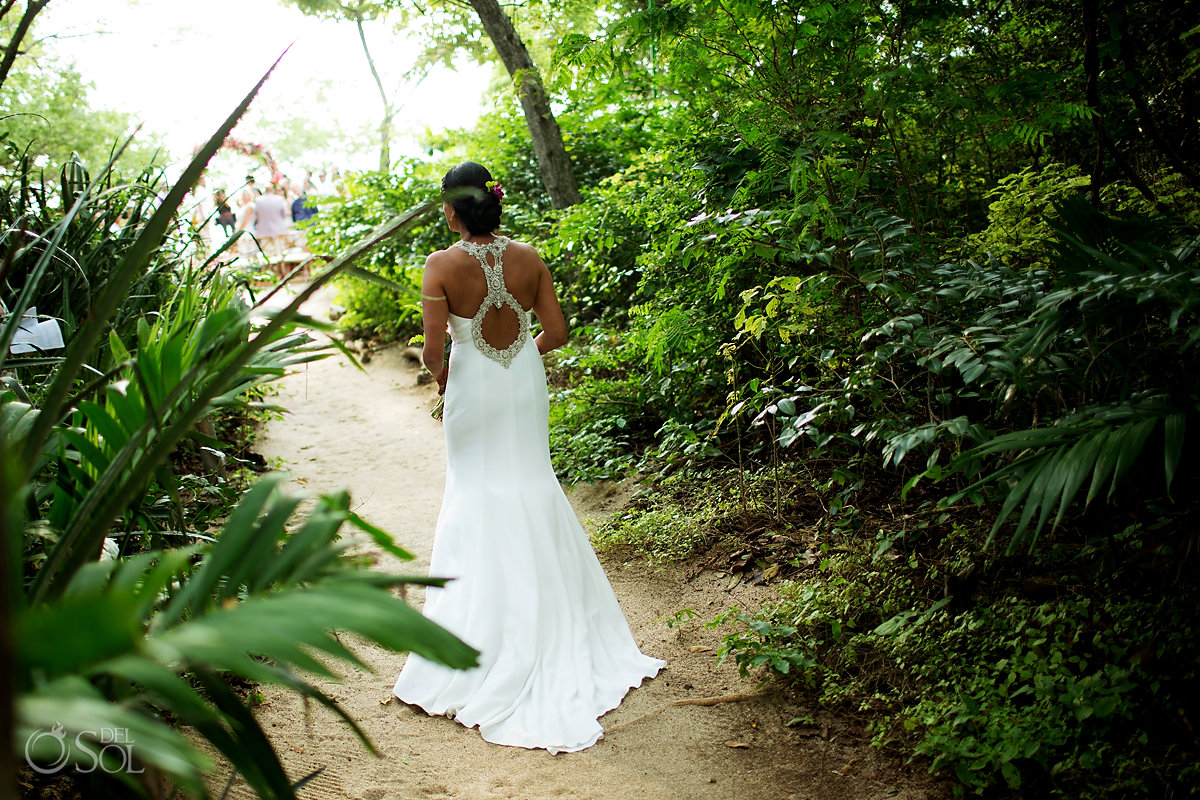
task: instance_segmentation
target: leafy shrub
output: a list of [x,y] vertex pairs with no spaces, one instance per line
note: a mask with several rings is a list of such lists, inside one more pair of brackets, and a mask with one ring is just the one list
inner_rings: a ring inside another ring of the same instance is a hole
[[650,564],[673,563],[697,554],[709,540],[704,531],[709,520],[705,511],[684,513],[674,509],[652,509],[644,510],[635,508],[622,512],[605,522],[590,538],[599,551],[608,551],[622,546],[631,548],[637,554],[646,557]]
[[[1134,526],[1111,539],[1096,538],[1083,548],[1063,539],[1042,566],[1007,559],[978,564],[976,536],[963,528],[933,544],[896,551],[896,539],[882,539],[880,548],[839,548],[808,578],[783,585],[778,604],[754,616],[727,611],[713,622],[738,626],[725,640],[724,649],[745,671],[765,667],[784,678],[812,687],[826,705],[870,713],[875,741],[926,757],[932,771],[950,770],[962,788],[979,792],[1000,788],[1045,796],[1107,796],[1156,797],[1184,791],[1190,779],[1176,767],[1190,758],[1175,737],[1195,709],[1188,690],[1200,667],[1194,584],[1181,585],[1164,594],[1142,586],[1138,553],[1146,546],[1145,532]],[[1098,569],[1111,576],[1111,562],[1123,561],[1119,579],[1100,590],[1088,581],[1068,586],[1045,580],[1060,559],[1082,574]],[[955,591],[966,565],[973,564],[989,578],[973,602]],[[1050,599],[1022,596],[1049,590],[1056,596]]]
[[1055,207],[1072,197],[1077,197],[1091,182],[1079,168],[1060,164],[1048,164],[1039,169],[1029,167],[1001,179],[986,195],[993,200],[988,207],[988,228],[967,238],[970,246],[978,250],[978,261],[996,257],[1014,269],[1051,267],[1050,257],[1053,243],[1057,237],[1052,225],[1055,220]]
[[[372,274],[385,278],[388,283],[346,277],[336,282],[336,300],[346,310],[338,325],[359,335],[403,341],[421,332],[420,315],[420,287],[425,259],[429,253],[446,245],[445,226],[440,214],[431,214],[413,226],[411,236],[397,237],[381,243],[373,252],[366,254],[360,266]],[[350,173],[345,178],[343,195],[319,199],[320,212],[312,218],[306,230],[308,247],[315,253],[337,253],[375,228],[400,213],[437,199],[439,191],[438,179],[414,160],[400,160],[393,173],[368,172]]]
[[654,357],[647,349],[652,345],[645,336],[620,334],[606,326],[590,326],[575,332],[575,339],[556,358],[552,372],[551,447],[557,473],[569,482],[617,478],[635,470],[647,471],[705,462],[720,453],[710,442],[714,425],[697,408],[711,411],[721,396],[723,377],[712,370],[709,358],[673,360],[656,370],[652,365]]
[[596,417],[576,422],[568,422],[560,404],[556,404],[556,410],[552,412],[551,453],[556,473],[566,484],[593,483],[608,480],[619,480],[631,474],[636,459],[630,452],[629,442],[623,433],[629,422],[622,416]]
[[[159,203],[158,195],[166,189],[162,168],[152,164],[128,179],[110,163],[98,165],[94,186],[91,170],[76,157],[63,168],[57,182],[50,182],[25,159],[0,187],[0,246],[5,248],[9,260],[3,273],[4,300],[10,311],[19,312],[34,304],[42,315],[60,320],[69,329],[76,328],[89,313],[95,298],[102,294],[122,262],[137,246]],[[132,282],[116,310],[112,324],[121,336],[130,336],[137,319],[157,309],[175,290],[175,274],[186,265],[188,240],[181,230],[172,225],[163,235],[162,242]],[[93,194],[88,199],[89,214],[70,217],[68,225],[59,225],[63,212],[89,188]],[[56,241],[34,236],[22,241],[22,235],[56,228]],[[36,296],[24,290],[43,281],[46,288]]]
[[[796,503],[810,477],[791,469],[750,473],[728,468],[692,468],[657,476],[638,492],[632,504],[603,523],[592,537],[599,548],[626,546],[656,564],[679,562],[705,553],[715,559],[736,553],[736,570],[751,570],[770,566],[757,560],[761,554],[777,561],[793,556],[785,554],[792,545]],[[754,535],[744,535],[748,524],[758,528]],[[760,536],[771,540],[765,547],[755,540]]]
[[583,188],[584,202],[560,212],[554,226],[539,236],[542,251],[555,276],[569,324],[574,328],[596,323],[619,324],[637,304],[654,297],[655,285],[649,277],[668,255],[662,244],[669,241],[675,228],[694,213],[696,205],[689,192],[691,178],[672,167],[669,152],[643,153],[625,168]]

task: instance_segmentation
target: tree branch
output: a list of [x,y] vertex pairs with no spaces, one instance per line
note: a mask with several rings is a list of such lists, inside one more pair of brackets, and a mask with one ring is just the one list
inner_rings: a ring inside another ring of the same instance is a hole
[[1148,185],[1121,154],[1107,134],[1098,86],[1099,78],[1098,29],[1099,24],[1099,0],[1083,0],[1083,18],[1085,38],[1084,66],[1086,78],[1086,101],[1092,112],[1092,121],[1096,136],[1096,151],[1091,177],[1090,200],[1094,207],[1100,207],[1100,190],[1103,179],[1103,154],[1106,149],[1133,186],[1160,212],[1169,213],[1169,209],[1158,199]]
[[[20,45],[32,25],[34,19],[51,0],[29,0],[22,16],[5,51],[3,59],[0,63],[0,88],[4,84],[19,53]],[[7,14],[14,4],[16,0],[8,0],[3,12],[0,16]]]
[[1174,168],[1179,172],[1193,189],[1200,189],[1200,179],[1175,146],[1162,133],[1158,126],[1141,90],[1144,81],[1137,68],[1135,53],[1139,50],[1135,34],[1131,29],[1127,15],[1123,15],[1120,33],[1121,37],[1120,46],[1125,69],[1134,79],[1128,86],[1128,93],[1144,123],[1153,141],[1158,145]]

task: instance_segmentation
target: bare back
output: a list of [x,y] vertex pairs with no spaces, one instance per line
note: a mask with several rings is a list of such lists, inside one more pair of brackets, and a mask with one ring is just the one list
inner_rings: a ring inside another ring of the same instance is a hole
[[[472,318],[477,312],[488,291],[486,276],[476,257],[456,246],[444,250],[443,285],[450,313],[466,318]],[[533,247],[512,241],[504,251],[502,267],[505,286],[525,311],[532,310],[536,301],[541,272],[545,267]]]
[[[490,268],[495,266],[495,254],[480,254],[481,246],[467,244],[476,253],[454,246],[432,254],[427,262],[425,284],[423,288],[426,322],[444,326],[445,318],[439,321],[436,304],[443,304],[448,313],[462,318],[473,319],[480,311],[480,306],[489,293],[487,273],[481,261],[485,261]],[[561,329],[565,341],[565,327],[548,269],[533,247],[501,238],[485,244],[484,248],[506,242],[501,248],[502,288],[524,312],[533,311],[544,329]],[[496,302],[482,317],[480,333],[487,344],[499,351],[510,347],[525,327],[512,305]]]

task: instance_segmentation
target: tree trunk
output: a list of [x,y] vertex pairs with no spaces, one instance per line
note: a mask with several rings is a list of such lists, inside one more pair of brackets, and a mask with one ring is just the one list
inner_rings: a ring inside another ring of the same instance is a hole
[[554,208],[565,208],[581,201],[570,160],[566,153],[559,127],[550,108],[549,100],[539,73],[509,18],[500,7],[498,0],[469,0],[515,84],[529,130],[545,188]]
[[389,172],[391,167],[390,150],[391,113],[387,112],[380,126],[380,159],[379,172]]
[[383,105],[383,117],[379,128],[380,138],[380,153],[379,172],[387,172],[391,169],[390,148],[390,139],[391,123],[395,113],[373,59],[369,49],[361,16],[355,16],[354,20],[356,24],[361,44]]
[[1136,54],[1144,50],[1137,42],[1127,15],[1123,14],[1120,23],[1120,48],[1127,76],[1125,83],[1128,94],[1140,116],[1146,131],[1152,140],[1166,156],[1168,161],[1184,178],[1193,189],[1200,189],[1200,178],[1186,161],[1184,155],[1160,129],[1155,120],[1152,110],[1146,100],[1141,88],[1145,82],[1138,70]]

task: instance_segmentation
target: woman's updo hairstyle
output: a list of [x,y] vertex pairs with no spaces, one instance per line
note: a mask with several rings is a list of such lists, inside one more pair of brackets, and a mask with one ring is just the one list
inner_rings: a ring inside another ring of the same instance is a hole
[[489,171],[477,162],[467,161],[454,167],[446,173],[441,182],[443,200],[452,205],[458,217],[472,235],[489,235],[499,227],[502,209],[499,196],[486,188],[493,179]]

